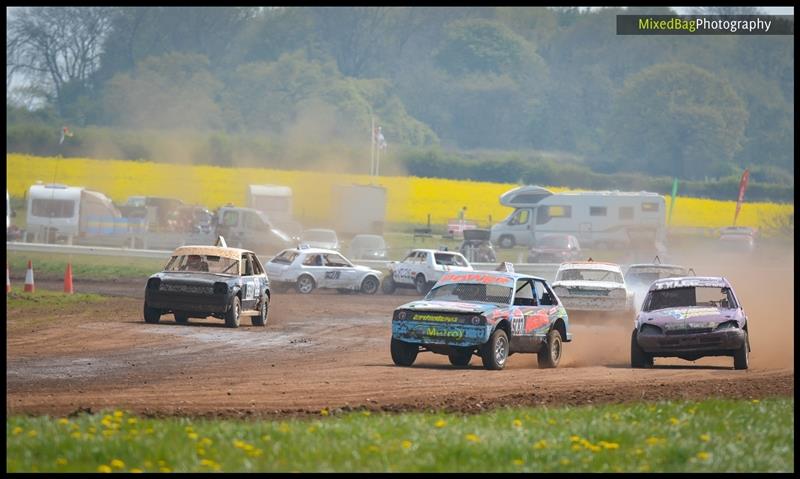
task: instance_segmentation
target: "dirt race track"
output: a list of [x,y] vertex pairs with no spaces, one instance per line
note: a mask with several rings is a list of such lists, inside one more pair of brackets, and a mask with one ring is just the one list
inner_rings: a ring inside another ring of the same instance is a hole
[[[159,325],[144,324],[141,315],[143,282],[111,284],[75,283],[78,290],[113,295],[113,308],[100,304],[74,305],[57,311],[7,310],[7,414],[67,414],[78,411],[120,408],[148,415],[245,416],[287,416],[319,414],[320,409],[340,410],[363,409],[390,411],[440,409],[473,412],[506,405],[577,404],[711,397],[750,398],[794,395],[793,268],[790,263],[742,267],[729,263],[724,274],[732,281],[749,317],[751,336],[751,368],[746,371],[732,370],[732,357],[708,358],[693,362],[659,358],[652,370],[629,369],[629,350],[632,321],[598,323],[585,320],[571,326],[575,341],[565,344],[562,362],[557,369],[539,370],[535,355],[512,355],[504,371],[485,371],[475,356],[469,368],[454,369],[446,357],[422,352],[412,368],[394,367],[389,352],[391,311],[399,305],[417,298],[410,294],[365,296],[318,292],[306,296],[291,292],[274,295],[266,328],[251,326],[247,317],[236,331],[224,327],[222,321],[210,318],[178,326],[171,315],[164,315]],[[38,282],[38,288],[60,289],[60,283]],[[711,274],[708,267],[697,274]]]

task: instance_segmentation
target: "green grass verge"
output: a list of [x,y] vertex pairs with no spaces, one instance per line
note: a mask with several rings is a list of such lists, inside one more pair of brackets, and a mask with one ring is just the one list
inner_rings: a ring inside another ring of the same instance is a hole
[[94,303],[102,302],[108,300],[108,298],[95,294],[76,293],[74,294],[66,294],[62,292],[57,292],[38,289],[34,294],[17,291],[13,291],[7,294],[7,309],[40,308],[62,307],[68,305]]
[[556,408],[501,409],[479,415],[466,416],[441,413],[371,414],[365,411],[315,419],[272,421],[213,420],[184,418],[148,419],[127,415],[121,411],[65,418],[11,416],[7,421],[7,471],[71,471],[75,472],[148,471],[459,471],[481,472],[556,471],[564,472],[665,471],[761,471],[790,472],[794,470],[794,398],[773,398],[761,400],[708,400],[694,403],[681,401]]
[[23,277],[27,269],[27,261],[31,259],[34,272],[34,279],[63,279],[68,261],[73,266],[73,279],[100,280],[109,280],[127,278],[133,278],[137,279],[146,278],[164,268],[166,260],[105,256],[96,256],[81,254],[30,253],[7,251],[7,256],[12,273],[15,277]]

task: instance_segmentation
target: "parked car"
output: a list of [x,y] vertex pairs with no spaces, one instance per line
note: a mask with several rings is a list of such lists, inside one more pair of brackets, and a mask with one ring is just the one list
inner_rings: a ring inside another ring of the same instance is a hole
[[459,251],[463,255],[471,262],[488,263],[492,263],[496,261],[496,256],[494,248],[490,240],[491,231],[487,229],[465,229],[462,231],[463,239]]
[[146,283],[144,306],[144,320],[148,323],[158,323],[163,314],[173,313],[176,323],[185,324],[191,318],[204,318],[210,316],[225,320],[226,327],[239,328],[241,316],[250,316],[253,326],[266,326],[271,293],[269,280],[260,261],[252,251],[235,248],[228,248],[222,239],[217,246],[184,246],[176,249],[162,272],[152,275]]
[[719,244],[723,253],[751,253],[755,248],[755,238],[758,232],[754,228],[738,226],[740,227],[733,226],[720,228]]
[[386,259],[386,253],[387,249],[385,241],[383,237],[379,235],[365,234],[360,234],[353,237],[349,245],[348,256],[353,259],[382,260]]
[[330,288],[342,291],[359,291],[365,294],[374,294],[378,291],[383,273],[377,270],[358,265],[354,265],[337,251],[317,248],[295,248],[282,251],[267,263],[267,271],[276,288],[287,289],[294,286],[299,293],[306,294],[310,293],[317,288]]
[[658,280],[652,284],[636,319],[631,339],[631,366],[635,368],[650,367],[654,364],[654,357],[677,357],[691,362],[706,356],[733,356],[734,369],[747,369],[749,365],[748,319],[730,283],[723,277],[681,277]]
[[338,250],[340,246],[336,232],[334,230],[326,229],[309,229],[303,231],[300,237],[300,241],[301,245],[313,248],[319,248],[333,250]]
[[474,354],[480,356],[484,367],[491,370],[504,369],[508,356],[515,353],[537,353],[540,368],[553,368],[559,364],[562,354],[562,343],[572,340],[567,312],[545,280],[537,277],[506,272],[449,272],[444,274],[424,299],[402,305],[394,311],[392,319],[391,356],[397,366],[412,366],[419,352],[427,351],[448,356],[452,366],[466,367]]
[[557,271],[553,284],[553,289],[569,312],[614,313],[622,313],[634,317],[633,293],[627,289],[619,264],[589,261],[578,262],[562,263]]
[[389,262],[389,272],[383,280],[382,289],[385,294],[393,294],[397,287],[415,288],[419,294],[425,294],[444,275],[449,272],[462,271],[474,271],[471,265],[461,253],[440,250],[426,249],[413,249],[401,262]]
[[537,240],[534,245],[530,248],[528,255],[528,263],[559,263],[576,260],[582,257],[581,250],[578,240],[575,236],[566,234],[553,234],[546,235]]
[[652,263],[648,263],[632,264],[628,266],[624,274],[625,283],[634,296],[634,305],[637,311],[641,308],[641,305],[652,283],[657,280],[672,277],[688,276],[690,273],[694,274],[693,270],[688,269],[684,266],[671,264],[662,264],[657,255]]

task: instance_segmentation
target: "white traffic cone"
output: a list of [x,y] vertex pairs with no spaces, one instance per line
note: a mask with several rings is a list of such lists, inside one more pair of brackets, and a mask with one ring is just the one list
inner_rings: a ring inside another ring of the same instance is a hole
[[24,289],[24,292],[28,292],[33,293],[35,292],[34,278],[33,274],[32,263],[30,259],[28,263],[28,268],[26,274]]

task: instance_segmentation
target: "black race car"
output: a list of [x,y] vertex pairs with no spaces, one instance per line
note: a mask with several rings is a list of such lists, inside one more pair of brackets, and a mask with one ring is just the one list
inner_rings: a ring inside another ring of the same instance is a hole
[[222,246],[184,246],[176,249],[163,271],[150,277],[146,284],[144,307],[144,320],[148,323],[158,323],[162,314],[172,313],[177,323],[186,324],[189,318],[203,318],[210,316],[224,320],[227,327],[235,328],[239,326],[241,316],[250,316],[253,326],[265,326],[267,321],[270,293],[268,277],[261,263],[252,251],[225,247],[223,240]]

